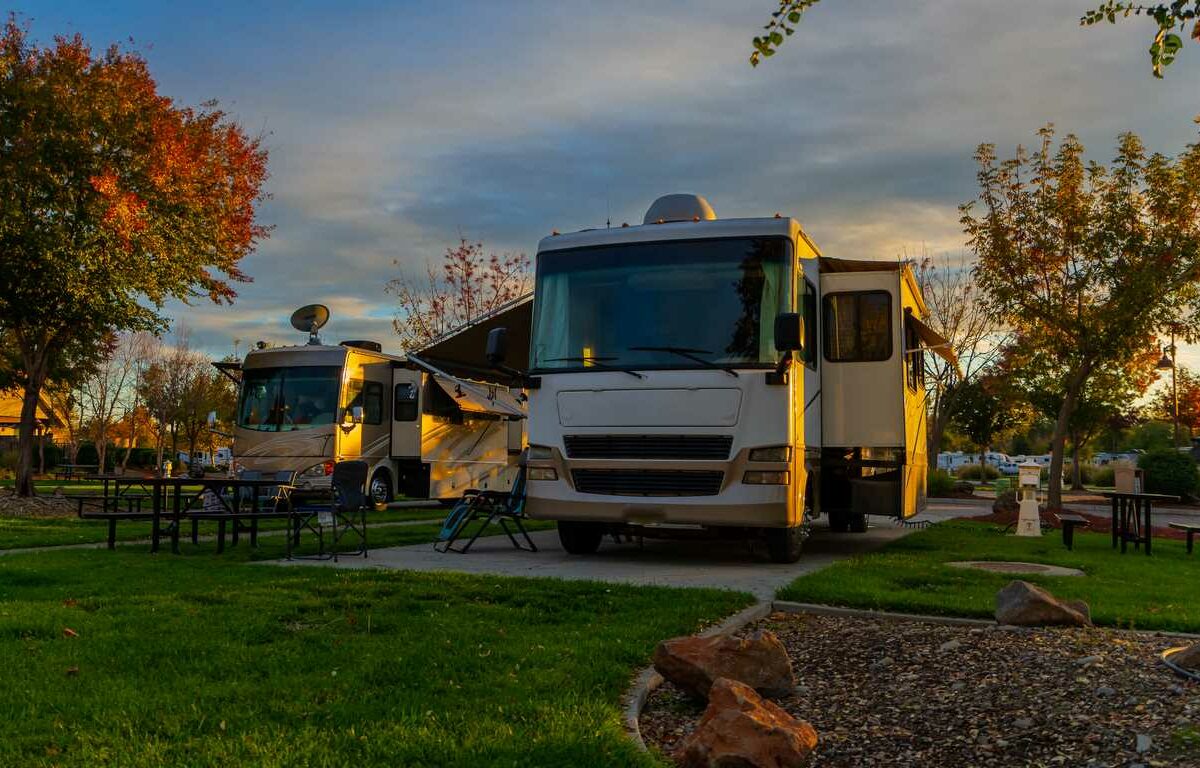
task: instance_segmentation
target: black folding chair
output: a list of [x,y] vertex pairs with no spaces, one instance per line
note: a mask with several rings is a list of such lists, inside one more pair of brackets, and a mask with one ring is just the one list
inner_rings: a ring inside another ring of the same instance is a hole
[[[314,559],[332,559],[336,562],[340,555],[360,555],[367,558],[367,510],[371,504],[366,488],[369,465],[362,460],[338,462],[334,467],[331,479],[331,504],[327,507],[310,507],[297,505],[293,509],[293,527],[298,541],[299,532],[302,528],[313,532],[318,537],[318,552]],[[341,551],[342,542],[348,538],[357,542],[357,549]],[[327,528],[331,539],[329,551],[324,547]]]
[[[526,495],[526,468],[521,466],[509,492],[468,489],[447,515],[434,550],[441,552],[466,553],[489,525],[494,522],[498,523],[515,548],[534,553],[538,551],[523,524]],[[459,549],[453,546],[471,523],[478,520],[484,520],[466,544]],[[509,522],[524,539],[524,545],[509,531]]]

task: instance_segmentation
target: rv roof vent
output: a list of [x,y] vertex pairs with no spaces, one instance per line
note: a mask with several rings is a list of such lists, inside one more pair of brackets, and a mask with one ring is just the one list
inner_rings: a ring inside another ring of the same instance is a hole
[[689,221],[713,220],[717,217],[712,207],[704,197],[692,194],[669,194],[658,198],[651,206],[644,217],[643,224]]
[[380,353],[382,352],[382,346],[379,342],[367,340],[347,340],[340,342],[341,346],[360,349]]

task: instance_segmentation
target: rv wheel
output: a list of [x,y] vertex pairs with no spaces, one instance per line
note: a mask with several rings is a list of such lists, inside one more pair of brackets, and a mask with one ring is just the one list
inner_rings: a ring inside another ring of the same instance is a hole
[[829,526],[831,531],[835,533],[844,533],[848,531],[850,527],[850,515],[844,512],[836,511],[829,512]]
[[848,524],[850,532],[857,533],[865,533],[868,529],[867,518],[865,514],[852,514],[848,516]]
[[390,503],[393,499],[393,492],[389,474],[384,470],[378,470],[373,476],[369,486],[370,496],[375,503]]
[[765,530],[768,553],[772,561],[778,563],[794,563],[800,558],[805,534],[802,526],[784,528],[771,528]]
[[605,529],[604,524],[574,521],[559,521],[557,526],[560,542],[563,547],[568,553],[577,555],[595,553],[599,547],[603,538]]

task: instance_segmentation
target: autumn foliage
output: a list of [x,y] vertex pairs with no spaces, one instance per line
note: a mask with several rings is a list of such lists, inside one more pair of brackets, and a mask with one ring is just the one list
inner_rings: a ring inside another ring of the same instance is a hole
[[[35,44],[12,16],[0,35],[0,286],[0,330],[19,349],[17,380],[24,387],[32,425],[33,405],[59,350],[92,342],[119,330],[160,330],[167,325],[159,310],[166,300],[203,297],[226,304],[236,296],[234,284],[248,280],[238,264],[269,233],[256,217],[266,175],[266,150],[211,102],[196,108],[181,106],[160,92],[141,55],[113,46],[98,54],[79,36],[57,37],[46,48]],[[32,438],[23,431],[19,485],[27,490]]]
[[404,348],[411,351],[420,349],[441,336],[466,324],[530,292],[530,262],[526,254],[485,254],[482,244],[462,239],[456,247],[446,249],[440,269],[432,263],[427,264],[424,280],[414,280],[402,275],[388,282],[385,289],[397,298],[398,308],[393,324]]

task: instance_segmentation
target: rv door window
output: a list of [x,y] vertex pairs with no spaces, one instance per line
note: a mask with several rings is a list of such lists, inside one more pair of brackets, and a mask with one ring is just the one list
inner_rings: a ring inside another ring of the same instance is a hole
[[925,378],[924,363],[924,353],[920,338],[915,329],[906,322],[905,333],[906,380],[910,390],[917,391],[924,383]]
[[817,327],[818,305],[817,291],[809,280],[804,279],[802,288],[801,309],[804,325],[804,342],[803,361],[809,368],[816,369],[819,355],[817,349]]
[[394,390],[393,417],[395,421],[416,421],[419,415],[418,410],[418,390],[414,383],[397,383]]
[[892,354],[891,295],[886,291],[860,291],[829,294],[824,298],[824,357],[831,362],[863,362],[888,360]]

